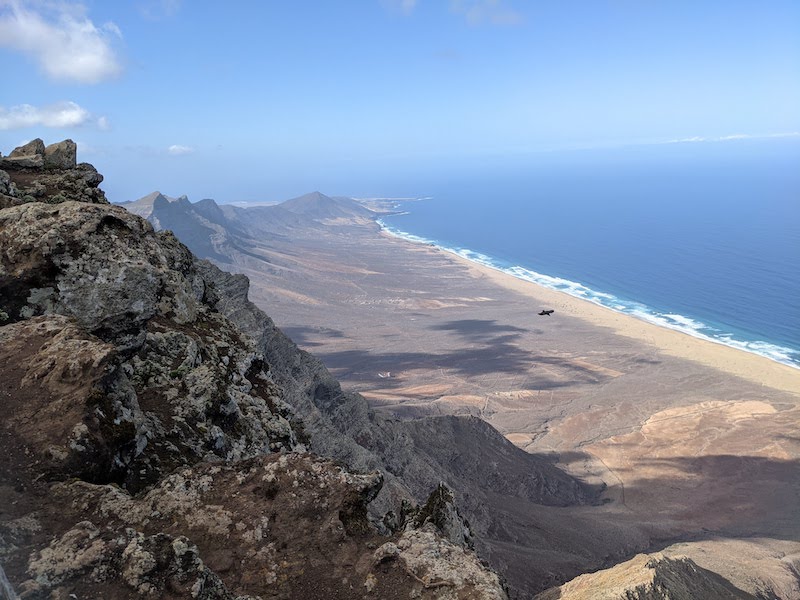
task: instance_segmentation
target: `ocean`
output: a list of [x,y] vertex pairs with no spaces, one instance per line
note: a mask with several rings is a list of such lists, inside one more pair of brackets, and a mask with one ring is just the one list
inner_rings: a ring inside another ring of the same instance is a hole
[[499,162],[446,172],[417,183],[423,192],[418,200],[396,202],[396,213],[380,220],[388,232],[418,242],[432,244],[475,261],[665,327],[748,351],[800,369],[800,139],[744,140],[680,143],[628,148],[552,153],[504,163]]

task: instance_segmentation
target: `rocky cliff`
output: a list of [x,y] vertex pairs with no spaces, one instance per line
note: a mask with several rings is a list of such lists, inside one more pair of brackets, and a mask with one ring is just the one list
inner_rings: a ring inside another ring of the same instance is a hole
[[[246,282],[196,258],[169,232],[157,232],[144,220],[108,203],[98,187],[103,178],[89,165],[75,163],[75,145],[69,141],[47,147],[38,139],[0,159],[0,406],[4,417],[0,430],[0,575],[22,598],[130,598],[144,596],[168,598],[506,598],[499,580],[469,549],[470,533],[446,488],[439,488],[422,510],[413,505],[439,482],[435,459],[424,459],[418,479],[402,477],[405,464],[389,469],[375,444],[414,445],[409,433],[389,428],[378,437],[363,400],[343,393],[319,363],[297,350],[246,298]],[[560,474],[559,484],[538,485],[535,477],[524,491],[548,499],[558,487],[582,498],[586,493],[580,485]]]

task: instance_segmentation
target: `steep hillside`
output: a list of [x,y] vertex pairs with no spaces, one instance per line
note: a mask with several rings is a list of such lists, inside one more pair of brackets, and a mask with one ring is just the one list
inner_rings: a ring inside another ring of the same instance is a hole
[[182,199],[187,199],[185,195],[178,198],[166,196],[157,190],[136,200],[118,203],[126,208],[130,212],[144,218],[149,218],[153,211],[156,200],[170,202],[175,202]]

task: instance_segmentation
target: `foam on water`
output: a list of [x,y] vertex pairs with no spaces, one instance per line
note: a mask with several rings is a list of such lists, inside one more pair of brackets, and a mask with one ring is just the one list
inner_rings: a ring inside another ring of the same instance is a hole
[[543,274],[519,265],[514,265],[468,248],[447,246],[430,239],[418,236],[389,225],[381,219],[375,219],[383,230],[392,235],[412,242],[429,245],[479,264],[508,274],[520,279],[553,289],[659,326],[677,331],[702,339],[759,355],[783,364],[800,369],[800,351],[760,340],[744,340],[735,338],[734,334],[696,320],[684,315],[657,311],[639,302],[628,300],[605,292],[594,290],[580,283],[562,278]]

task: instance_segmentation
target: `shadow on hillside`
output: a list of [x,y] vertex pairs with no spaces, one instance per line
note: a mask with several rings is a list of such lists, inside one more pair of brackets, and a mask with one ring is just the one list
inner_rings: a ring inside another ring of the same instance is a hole
[[[800,460],[788,460],[759,456],[717,455],[646,458],[630,463],[623,475],[628,482],[624,487],[620,500],[633,512],[652,519],[652,511],[658,509],[664,517],[697,529],[696,533],[714,530],[737,537],[762,535],[800,542]],[[583,462],[591,458],[584,452],[566,452],[559,455],[559,463],[566,465]],[[647,474],[660,473],[664,475],[636,478],[636,471]],[[610,478],[606,483],[610,486],[620,486],[620,482]]]
[[[626,510],[619,501],[588,507],[546,507],[481,488],[480,494],[472,487],[469,494],[459,497],[477,533],[484,552],[488,552],[515,589],[525,597],[570,580],[582,573],[603,569],[628,560],[640,552],[658,552],[675,543],[724,538],[751,539],[767,538],[800,542],[800,460],[781,460],[755,456],[712,455],[708,456],[665,458],[641,462],[644,469],[659,468],[666,476],[640,479],[625,488]],[[561,464],[586,461],[586,453],[571,452],[560,455]],[[608,485],[619,486],[609,476]]]
[[502,337],[509,341],[518,338],[520,334],[528,332],[530,330],[510,325],[499,324],[496,320],[465,319],[450,321],[429,327],[433,330],[454,332],[474,342],[489,341],[486,338],[490,336],[499,336],[499,334],[508,334]]
[[309,348],[321,346],[322,342],[315,341],[311,338],[327,337],[340,339],[345,337],[344,333],[340,330],[323,327],[296,326],[292,327],[282,327],[281,330],[296,344],[301,347]]
[[[337,378],[348,381],[373,381],[380,372],[400,373],[417,370],[443,370],[460,377],[476,377],[497,374],[516,377],[523,381],[517,389],[539,390],[552,389],[597,380],[597,375],[581,367],[560,362],[550,357],[527,351],[507,342],[500,342],[481,346],[462,349],[440,354],[421,352],[393,352],[385,353],[356,350],[333,352],[316,351],[316,355],[322,360],[326,367],[336,373]],[[536,370],[537,363],[557,364],[563,368],[563,376],[557,377]],[[381,388],[396,387],[408,384],[398,379],[381,379]]]

